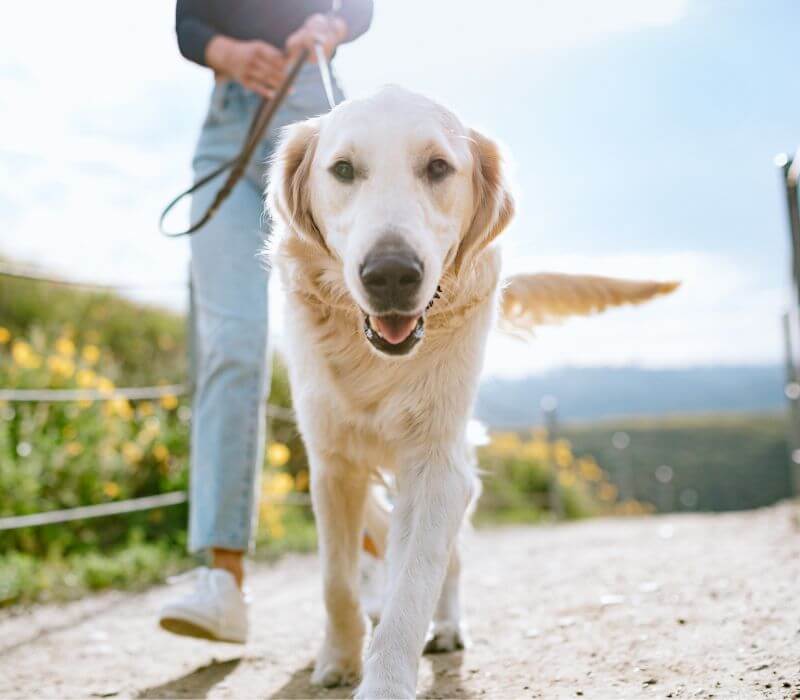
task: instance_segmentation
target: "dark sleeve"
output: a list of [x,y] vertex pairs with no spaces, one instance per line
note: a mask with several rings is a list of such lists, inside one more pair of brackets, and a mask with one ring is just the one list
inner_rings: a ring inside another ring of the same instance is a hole
[[347,36],[344,42],[350,42],[357,38],[366,32],[371,23],[373,15],[373,0],[342,0],[341,8],[336,13],[343,18],[347,24],[348,28]]
[[206,66],[205,55],[205,50],[208,43],[218,32],[213,25],[213,0],[177,0],[176,9],[176,31],[180,52],[186,58],[202,66]]

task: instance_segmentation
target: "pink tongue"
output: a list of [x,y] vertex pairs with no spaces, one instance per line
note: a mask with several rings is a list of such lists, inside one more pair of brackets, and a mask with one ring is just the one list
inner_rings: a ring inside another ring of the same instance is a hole
[[390,315],[389,316],[371,317],[371,322],[373,326],[387,342],[396,345],[402,342],[412,333],[416,326],[419,316],[412,316]]

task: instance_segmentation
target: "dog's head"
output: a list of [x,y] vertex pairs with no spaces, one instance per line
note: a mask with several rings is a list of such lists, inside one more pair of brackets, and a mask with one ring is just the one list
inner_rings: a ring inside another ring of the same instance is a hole
[[504,177],[502,159],[495,143],[475,131],[464,127],[452,113],[427,98],[390,86],[371,98],[344,102],[327,115],[296,124],[287,130],[272,165],[268,200],[272,212],[292,234],[302,237],[338,262],[350,296],[363,312],[365,336],[377,352],[396,356],[409,354],[424,337],[425,313],[435,297],[443,274],[451,268],[456,274],[479,260],[481,251],[507,226],[515,208]]

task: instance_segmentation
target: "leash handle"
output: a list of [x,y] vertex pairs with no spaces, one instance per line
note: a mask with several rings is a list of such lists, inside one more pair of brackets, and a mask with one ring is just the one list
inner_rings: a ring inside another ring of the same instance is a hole
[[[172,239],[195,233],[207,223],[216,213],[243,175],[255,150],[260,142],[278,108],[285,98],[309,55],[308,49],[304,49],[297,57],[271,99],[262,99],[249,127],[248,134],[238,154],[233,158],[225,162],[196,182],[189,188],[178,195],[169,202],[160,215],[158,224],[161,234]],[[164,228],[165,219],[175,206],[185,198],[201,189],[218,176],[230,168],[230,173],[218,191],[209,207],[197,221],[184,230],[170,232]]]

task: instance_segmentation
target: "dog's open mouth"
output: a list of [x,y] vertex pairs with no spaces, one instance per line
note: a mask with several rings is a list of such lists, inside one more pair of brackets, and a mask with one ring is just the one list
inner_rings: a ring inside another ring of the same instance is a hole
[[438,285],[436,291],[421,315],[395,314],[371,315],[362,311],[364,315],[364,332],[366,337],[376,350],[386,354],[398,356],[408,354],[419,342],[425,336],[425,316],[442,293],[442,288]]
[[391,355],[405,355],[424,337],[424,315],[412,315],[390,314],[378,316],[365,315],[364,332],[367,338],[374,347],[381,352]]

